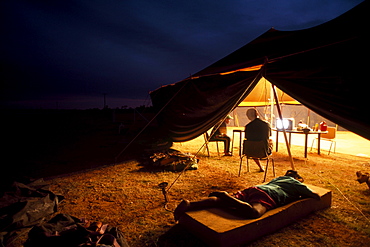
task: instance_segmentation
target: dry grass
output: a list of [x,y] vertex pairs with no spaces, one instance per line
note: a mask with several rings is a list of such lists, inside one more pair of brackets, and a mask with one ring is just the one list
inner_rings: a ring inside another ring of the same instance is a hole
[[[194,200],[207,196],[211,192],[217,190],[223,190],[231,192],[262,182],[263,174],[258,172],[257,166],[252,164],[250,173],[245,172],[245,165],[241,177],[238,177],[239,157],[217,157],[217,153],[213,152],[212,157],[208,158],[199,153],[200,161],[198,170],[188,171],[183,173],[148,169],[135,160],[73,174],[51,180],[52,190],[65,196],[65,200],[61,203],[59,212],[65,213],[94,220],[99,220],[119,227],[125,234],[130,246],[204,246],[203,242],[175,224],[171,211],[183,198]],[[320,246],[364,246],[369,243],[370,237],[370,200],[370,192],[366,185],[356,183],[355,174],[356,170],[370,171],[370,159],[342,154],[320,155],[311,152],[307,160],[301,158],[301,147],[292,146],[292,153],[296,155],[294,159],[295,167],[305,178],[307,183],[326,188],[331,189],[333,193],[332,208],[311,215],[277,232],[252,243],[248,246],[316,246],[320,241]],[[277,174],[282,175],[290,166],[286,153],[282,146],[278,153],[274,153]],[[173,148],[186,152],[194,153],[202,146],[202,138],[185,143],[175,144]],[[157,184],[165,181],[170,184],[168,210],[164,206],[164,197]],[[272,179],[272,171],[268,172],[268,178]]]
[[[99,121],[89,115],[84,115],[82,121],[80,112],[73,113],[80,128],[76,128],[70,117],[63,112],[55,115],[56,120],[44,121],[49,118],[35,120],[34,127],[41,126],[39,131],[30,132],[26,128],[17,138],[13,137],[22,128],[12,123],[14,130],[9,137],[9,141],[22,139],[28,141],[22,149],[22,155],[17,155],[20,148],[14,142],[15,157],[11,151],[12,145],[6,153],[12,154],[13,159],[7,159],[9,167],[16,173],[22,171],[30,176],[35,175],[45,177],[66,173],[66,175],[53,178],[49,180],[53,192],[63,195],[66,199],[60,203],[58,213],[64,213],[79,217],[100,221],[119,227],[124,233],[130,245],[134,247],[149,246],[204,246],[203,242],[176,224],[173,219],[172,211],[183,198],[197,200],[216,190],[223,190],[231,192],[263,182],[263,174],[259,173],[256,165],[251,164],[251,172],[247,173],[244,164],[242,174],[238,178],[239,156],[217,157],[217,152],[212,152],[210,158],[204,157],[201,152],[197,155],[200,159],[198,170],[187,171],[183,173],[157,170],[151,169],[143,165],[142,159],[129,151],[123,154],[125,161],[112,165],[115,157],[126,143],[117,133],[117,125],[111,124],[109,116],[102,115],[109,120]],[[331,189],[333,193],[332,208],[311,215],[273,234],[263,237],[247,246],[298,246],[335,246],[367,246],[370,241],[370,191],[365,184],[357,184],[355,172],[359,170],[370,172],[370,158],[352,156],[337,153],[332,155],[310,153],[307,160],[303,159],[302,147],[293,146],[292,151],[296,168],[309,184]],[[274,153],[277,175],[282,175],[290,166],[284,145],[279,145],[279,153]],[[202,137],[189,142],[174,144],[174,149],[195,154],[204,142]],[[171,187],[168,192],[170,201],[165,209],[164,204],[164,197],[157,184],[167,181]],[[40,138],[41,129],[45,134],[37,146],[32,141]],[[23,235],[13,246],[18,247],[27,236]],[[19,170],[17,164],[25,165],[26,161],[28,166]],[[214,143],[210,143],[211,151],[216,151]],[[272,172],[268,171],[268,179],[272,179]],[[25,135],[29,133],[35,133],[29,137]]]

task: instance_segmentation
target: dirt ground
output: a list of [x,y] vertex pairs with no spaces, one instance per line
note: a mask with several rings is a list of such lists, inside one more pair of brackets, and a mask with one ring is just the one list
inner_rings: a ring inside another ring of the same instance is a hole
[[[21,162],[30,166],[23,173],[33,177],[44,177],[50,184],[52,191],[65,197],[60,205],[57,213],[66,213],[76,217],[99,221],[118,227],[123,231],[130,246],[206,246],[204,242],[174,222],[172,212],[178,203],[183,199],[195,200],[205,197],[212,191],[221,190],[232,192],[262,182],[263,174],[258,172],[257,166],[251,166],[251,171],[247,172],[244,164],[241,177],[238,176],[240,158],[236,155],[229,157],[218,157],[214,146],[210,145],[211,157],[205,157],[201,147],[203,143],[202,138],[184,143],[177,143],[172,147],[183,152],[196,153],[199,159],[198,169],[184,172],[165,171],[148,166],[148,154],[142,150],[130,149],[124,150],[131,137],[127,134],[118,134],[118,124],[88,120],[89,128],[82,126],[85,131],[78,133],[78,138],[72,137],[73,133],[68,135],[69,139],[58,137],[66,145],[56,148],[46,148],[51,145],[40,144],[31,149],[24,149],[25,157],[17,157],[10,160],[9,164]],[[338,153],[328,155],[324,153],[317,155],[314,151],[309,153],[308,159],[302,158],[302,147],[293,145],[292,150],[295,167],[305,179],[304,182],[332,190],[333,199],[331,208],[314,213],[276,232],[243,246],[367,246],[370,241],[370,191],[366,184],[359,184],[355,179],[355,171],[370,171],[370,158]],[[286,150],[282,144],[278,152],[273,154],[277,175],[282,175],[290,166]],[[169,203],[165,206],[163,194],[158,185],[163,182],[168,182],[170,186],[168,193]],[[16,247],[21,246],[27,235],[25,234],[12,244]],[[41,145],[47,152],[35,152]],[[268,170],[268,180],[273,178],[271,170]],[[39,138],[45,142],[55,143],[46,138]],[[10,169],[10,174],[15,175],[15,171]]]

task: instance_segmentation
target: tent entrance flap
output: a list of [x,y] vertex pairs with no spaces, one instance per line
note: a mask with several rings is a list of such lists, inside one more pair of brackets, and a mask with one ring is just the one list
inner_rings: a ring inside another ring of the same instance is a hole
[[[162,87],[150,93],[153,104],[159,110],[163,107],[158,117],[159,124],[163,130],[168,133],[170,138],[176,142],[188,141],[197,137],[216,125],[220,120],[228,114],[250,93],[261,77],[261,71],[244,71],[223,75],[213,75],[193,78],[177,83]],[[181,92],[172,99],[170,104],[167,104],[170,96],[175,94],[181,88]],[[184,83],[186,84],[183,88]]]

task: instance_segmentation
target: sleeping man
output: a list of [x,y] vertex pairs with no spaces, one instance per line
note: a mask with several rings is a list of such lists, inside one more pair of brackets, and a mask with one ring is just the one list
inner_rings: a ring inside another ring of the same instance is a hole
[[245,218],[259,218],[267,211],[300,199],[309,197],[320,200],[320,196],[302,183],[303,179],[295,170],[288,170],[284,176],[278,177],[272,180],[268,183],[247,188],[232,195],[224,191],[218,192],[213,192],[205,199],[198,201],[191,202],[187,200],[183,200],[177,207],[174,212],[175,221],[178,221],[182,214],[188,211],[199,210],[207,208],[215,207],[231,209],[238,215]]

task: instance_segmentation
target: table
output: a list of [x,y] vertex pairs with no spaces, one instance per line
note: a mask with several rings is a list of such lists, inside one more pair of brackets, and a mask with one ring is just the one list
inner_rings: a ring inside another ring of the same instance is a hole
[[[329,132],[325,131],[314,131],[304,132],[300,130],[285,130],[289,137],[288,136],[289,141],[288,139],[289,146],[291,146],[291,135],[294,134],[303,134],[305,135],[304,150],[304,157],[307,158],[307,151],[308,139],[308,135],[313,134],[314,134],[318,135],[317,140],[318,138],[318,145],[317,147],[319,156],[320,154],[320,142],[321,134],[325,134]],[[279,132],[283,132],[283,130],[274,129],[272,130],[276,131],[276,153],[278,150],[278,140]]]
[[233,130],[232,141],[231,153],[233,154],[234,140],[234,136],[235,134],[239,134],[239,156],[243,155],[241,154],[242,150],[242,143],[244,132],[244,130]]

